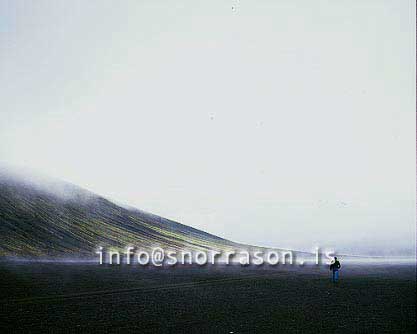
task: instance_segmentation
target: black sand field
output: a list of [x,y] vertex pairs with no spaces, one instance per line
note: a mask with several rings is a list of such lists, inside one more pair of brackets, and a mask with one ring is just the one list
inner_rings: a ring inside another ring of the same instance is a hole
[[416,280],[415,267],[406,265],[373,266],[363,265],[344,265],[339,284],[334,285],[330,280],[328,269],[315,267],[293,268],[284,266],[255,268],[243,267],[204,267],[146,268],[135,266],[100,266],[95,264],[1,263],[0,268],[0,315],[2,332],[123,332],[146,333],[386,333],[416,333]]

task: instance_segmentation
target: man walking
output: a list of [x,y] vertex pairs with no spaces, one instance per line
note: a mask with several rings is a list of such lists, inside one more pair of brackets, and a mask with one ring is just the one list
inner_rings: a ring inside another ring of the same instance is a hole
[[336,283],[338,281],[339,275],[339,270],[341,267],[340,263],[337,259],[337,257],[334,257],[334,261],[330,264],[330,269],[332,272],[332,279],[333,283]]

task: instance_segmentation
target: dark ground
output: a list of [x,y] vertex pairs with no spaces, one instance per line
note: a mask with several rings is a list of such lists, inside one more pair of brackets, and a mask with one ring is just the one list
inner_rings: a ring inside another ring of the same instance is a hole
[[94,264],[54,264],[0,263],[0,316],[2,333],[15,332],[104,332],[167,333],[348,333],[416,333],[416,280],[415,267],[404,265],[391,266],[345,265],[341,274],[341,281],[336,285],[331,283],[327,269],[315,267],[294,268],[276,267],[251,268],[247,267],[191,267],[145,268],[137,266],[102,266]]

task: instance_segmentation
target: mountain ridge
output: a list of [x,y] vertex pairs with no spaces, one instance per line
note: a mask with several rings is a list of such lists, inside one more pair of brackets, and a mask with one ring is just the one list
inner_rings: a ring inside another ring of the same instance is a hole
[[93,255],[98,246],[120,248],[130,245],[145,247],[159,245],[175,249],[217,249],[221,250],[243,246],[242,245],[180,223],[134,208],[123,207],[99,195],[67,182],[63,181],[36,176],[26,176],[19,172],[13,172],[3,168],[0,172],[0,256],[7,257],[60,257],[65,256],[88,257]]

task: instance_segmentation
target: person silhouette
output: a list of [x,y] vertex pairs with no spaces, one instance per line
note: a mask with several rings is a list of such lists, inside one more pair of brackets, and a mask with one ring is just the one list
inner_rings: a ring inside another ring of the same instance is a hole
[[332,279],[333,283],[336,283],[338,281],[339,277],[339,270],[341,267],[341,265],[337,258],[338,257],[334,257],[334,261],[330,264],[330,269],[332,272]]

